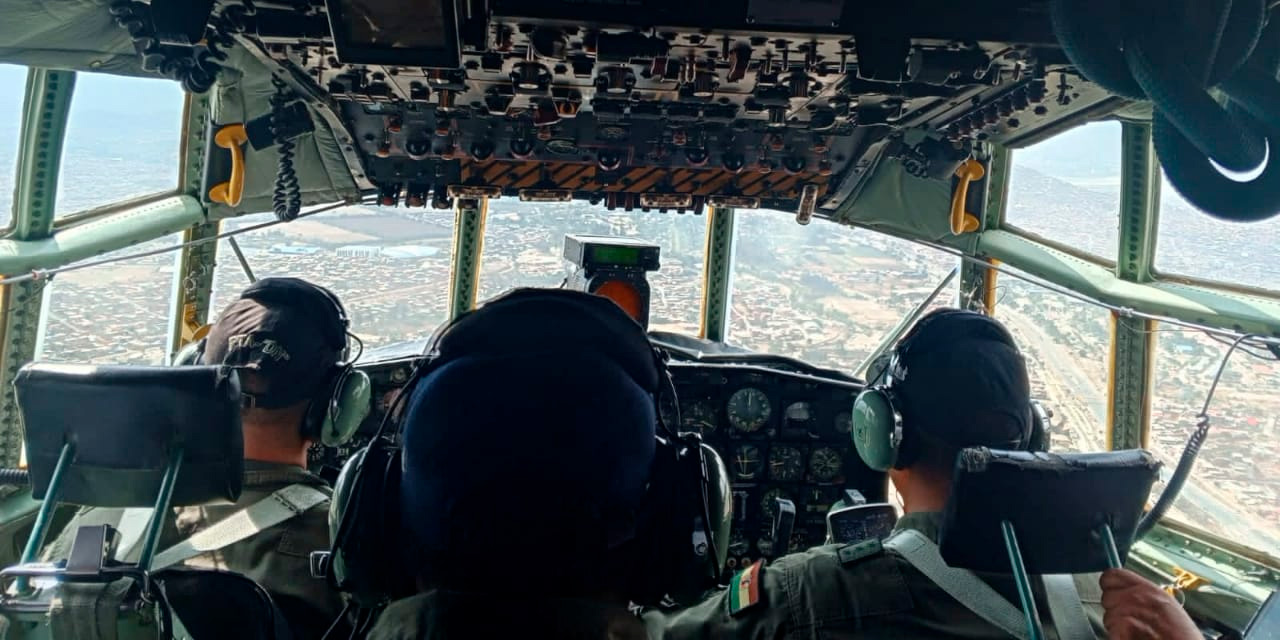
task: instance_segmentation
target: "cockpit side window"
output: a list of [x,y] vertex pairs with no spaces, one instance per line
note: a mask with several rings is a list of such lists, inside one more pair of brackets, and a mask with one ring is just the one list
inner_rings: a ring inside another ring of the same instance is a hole
[[[119,364],[163,364],[166,354],[166,340],[169,330],[170,296],[173,290],[174,253],[162,253],[127,259],[109,264],[64,272],[45,282],[45,296],[36,357],[43,360]],[[107,254],[101,258],[124,257],[173,246],[180,241],[180,235],[172,235]]]
[[1001,274],[997,279],[995,315],[1009,328],[1026,359],[1033,397],[1053,412],[1050,434],[1050,450],[1080,452],[1103,451],[1107,449],[1107,424],[1109,372],[1107,358],[1111,338],[1109,312],[1102,308],[1051,290]]
[[[1192,207],[1166,181],[1162,181],[1159,221],[1154,267],[1163,276],[1179,276],[1223,281],[1228,276],[1227,284],[1266,289],[1280,295],[1280,258],[1275,251],[1275,244],[1280,235],[1280,217],[1244,225],[1225,221],[1206,215]],[[1230,269],[1224,270],[1221,261],[1205,260],[1205,256],[1230,257]],[[1275,149],[1272,154],[1280,154],[1280,149]]]
[[[1193,473],[1167,516],[1209,531],[1280,557],[1280,482],[1275,475],[1280,468],[1280,397],[1275,393],[1280,384],[1280,363],[1256,358],[1248,351],[1240,350],[1231,356],[1208,410],[1212,429],[1200,452]],[[1159,489],[1171,474],[1196,423],[1196,415],[1202,410],[1205,396],[1229,343],[1222,343],[1202,333],[1162,324],[1157,337],[1149,449],[1165,464]]]
[[81,73],[77,77],[68,118],[54,217],[61,217],[114,203],[176,190],[178,183],[184,93],[178,83],[168,80]]
[[11,227],[15,172],[26,76],[26,68],[7,64],[0,64],[0,228],[7,229]]
[[1119,244],[1119,223],[1121,140],[1121,125],[1117,122],[1095,122],[1067,131],[1029,147],[1013,150],[1004,226],[1014,231],[1031,235],[1091,256],[1101,262],[1114,263]]

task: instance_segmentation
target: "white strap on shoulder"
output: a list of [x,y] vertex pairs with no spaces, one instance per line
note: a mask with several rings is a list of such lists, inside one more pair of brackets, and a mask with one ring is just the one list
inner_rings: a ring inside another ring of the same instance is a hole
[[1086,615],[1082,601],[1073,576],[1068,574],[1043,575],[1046,598],[1053,623],[1058,635],[1059,640],[1098,640]]
[[156,571],[178,564],[203,553],[219,550],[300,515],[328,499],[328,494],[314,487],[301,484],[293,484],[278,490],[259,501],[240,510],[156,555],[151,570]]
[[883,545],[898,553],[909,563],[973,613],[1012,636],[1021,640],[1028,640],[1029,636],[1023,612],[1012,604],[971,571],[948,566],[942,558],[937,544],[919,532],[911,529],[903,529],[889,538]]

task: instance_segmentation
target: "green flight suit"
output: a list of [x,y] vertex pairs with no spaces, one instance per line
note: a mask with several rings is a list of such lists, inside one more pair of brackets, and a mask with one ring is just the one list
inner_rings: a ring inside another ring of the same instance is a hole
[[[327,499],[306,512],[217,551],[205,553],[187,560],[184,565],[238,572],[254,580],[270,593],[299,640],[320,638],[343,609],[342,596],[329,588],[325,580],[310,577],[310,552],[329,549],[328,503]],[[322,479],[297,466],[249,460],[245,462],[245,471],[241,498],[234,504],[174,508],[175,517],[166,521],[158,547],[161,551],[178,542],[289,485],[302,484],[330,493],[329,487]],[[47,560],[66,559],[77,527],[105,523],[114,525],[119,522],[121,510],[86,507],[80,510],[55,541],[48,546],[43,556]]]
[[[733,587],[696,606],[666,616],[666,637],[674,640],[735,638],[746,639],[782,638],[791,639],[896,638],[1009,638],[1005,633],[968,610],[892,550],[880,550],[861,557],[846,557],[843,563],[838,552],[845,545],[827,545],[780,558],[759,571],[755,604],[742,605],[752,599],[739,593],[735,603]],[[1102,624],[1101,595],[1096,573],[1075,578],[1090,624],[1101,639],[1106,637]],[[912,513],[903,516],[896,527],[915,529],[936,542],[941,513]],[[996,591],[1020,608],[1014,581],[1009,575],[977,574]],[[1038,580],[1033,579],[1038,609],[1046,627],[1046,639],[1059,638],[1048,616],[1049,608]],[[1003,554],[1002,548],[991,552]]]
[[494,594],[467,594],[436,590],[395,601],[381,614],[366,640],[440,640],[466,638],[503,638],[573,640],[646,640],[659,637],[662,628],[646,629],[645,622],[623,607],[595,601],[542,598],[537,597],[537,570],[524,571],[520,566],[513,566],[510,584]]

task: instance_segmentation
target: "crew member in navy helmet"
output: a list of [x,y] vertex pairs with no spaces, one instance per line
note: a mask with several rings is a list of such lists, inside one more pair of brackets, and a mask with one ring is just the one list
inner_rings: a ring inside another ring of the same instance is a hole
[[436,359],[441,361],[410,390],[402,426],[401,510],[420,593],[389,604],[368,637],[372,640],[431,638],[647,638],[645,623],[628,609],[628,602],[643,600],[647,579],[663,571],[645,552],[646,502],[652,498],[656,461],[661,456],[654,391],[658,384],[652,348],[642,329],[609,299],[573,291],[524,289],[496,298],[437,334]]
[[[1011,335],[996,319],[974,312],[943,308],[926,315],[903,337],[863,395],[891,392],[894,411],[902,426],[901,444],[893,451],[858,445],[858,453],[871,467],[886,470],[902,499],[905,512],[889,539],[882,544],[828,545],[783,557],[766,566],[759,562],[735,574],[726,590],[667,619],[665,638],[1005,638],[1011,635],[964,606],[903,557],[894,546],[895,539],[909,537],[935,545],[957,455],[961,448],[979,446],[1003,449],[1043,448],[1043,433],[1033,433],[1027,366]],[[1084,609],[1081,627],[1105,638],[1195,638],[1193,623],[1172,598],[1151,583],[1127,570],[1111,570],[1101,575],[1076,576],[1074,582]],[[1015,608],[1019,600],[1012,575],[978,575]],[[1040,612],[1050,611],[1038,580],[1034,589]],[[1047,638],[1063,637],[1046,615]],[[855,438],[860,427],[859,406],[855,406]]]

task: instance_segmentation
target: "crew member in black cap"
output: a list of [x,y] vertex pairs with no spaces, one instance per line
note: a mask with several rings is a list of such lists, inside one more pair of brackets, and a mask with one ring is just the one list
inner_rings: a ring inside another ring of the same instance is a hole
[[[243,396],[242,417],[245,469],[241,498],[234,504],[175,508],[175,518],[164,525],[157,562],[166,557],[164,552],[235,514],[274,501],[289,505],[297,514],[229,544],[213,543],[214,549],[182,559],[186,565],[235,571],[254,579],[270,593],[298,639],[319,638],[343,610],[342,598],[322,580],[311,577],[310,552],[329,548],[328,510],[331,491],[327,483],[307,470],[307,452],[317,434],[310,424],[331,399],[335,372],[345,355],[346,315],[336,297],[326,289],[296,278],[264,278],[251,285],[223,310],[205,339],[178,355],[178,364],[224,364],[238,369]],[[116,558],[129,560],[138,554],[137,536],[130,534],[151,510],[84,509],[45,553],[47,559],[65,558],[78,525],[111,524],[121,530],[123,541]],[[261,522],[259,515],[247,515],[248,521]]]
[[[877,418],[901,425],[900,439],[891,452],[857,449],[869,466],[886,469],[903,502],[904,514],[886,543],[823,546],[744,569],[731,580],[728,590],[701,604],[667,618],[667,638],[1008,638],[1011,634],[966,607],[899,553],[893,542],[903,536],[935,546],[957,454],[962,448],[980,446],[1002,449],[1028,449],[1044,434],[1033,433],[1028,377],[1024,360],[1008,331],[993,318],[972,312],[944,308],[923,317],[879,366],[868,393],[892,393],[892,416],[858,415],[864,401],[860,396],[854,420]],[[1185,614],[1135,617],[1143,609],[1134,603],[1157,601],[1161,590],[1133,573],[1114,569],[1100,587],[1098,575],[1076,576],[1075,583],[1084,610],[1081,628],[1105,637],[1108,629],[1116,629],[1115,637],[1136,638],[1133,628],[1194,629]],[[981,575],[980,579],[1011,604],[1020,602],[1010,575]],[[1065,637],[1051,622],[1045,626],[1048,639]],[[1035,588],[1040,612],[1048,611],[1042,590]],[[868,414],[875,414],[870,399],[866,404]],[[1109,603],[1105,626],[1103,602]]]

